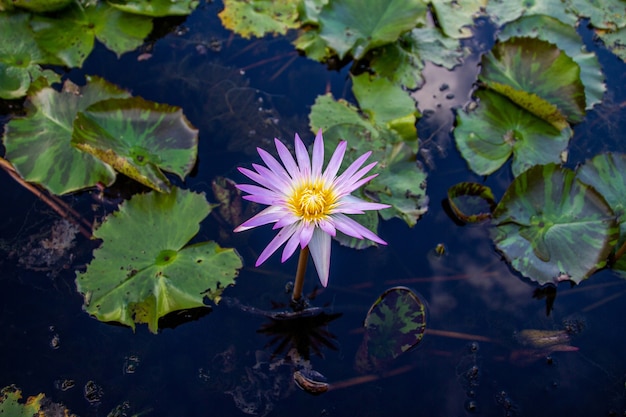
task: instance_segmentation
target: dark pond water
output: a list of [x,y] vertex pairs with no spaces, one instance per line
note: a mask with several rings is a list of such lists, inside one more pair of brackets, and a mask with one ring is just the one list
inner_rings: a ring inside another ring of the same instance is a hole
[[[343,315],[327,325],[335,349],[320,347],[323,356],[311,355],[312,366],[327,377],[332,390],[314,397],[292,386],[290,368],[271,356],[278,344],[267,346],[273,337],[257,331],[269,321],[264,316],[241,310],[240,305],[271,311],[273,304],[288,302],[285,286],[296,271],[296,256],[282,265],[276,255],[258,269],[253,267],[256,257],[274,233],[266,227],[240,235],[220,234],[221,224],[212,216],[204,222],[197,241],[217,240],[224,246],[235,247],[246,261],[235,286],[224,291],[228,300],[196,320],[177,316],[156,336],[141,325],[136,331],[99,322],[82,311],[82,299],[74,288],[75,271],[89,262],[94,244],[80,236],[75,247],[51,265],[34,270],[30,243],[46,236],[59,219],[48,207],[0,171],[0,237],[6,257],[0,261],[1,386],[16,384],[27,396],[42,392],[80,416],[201,416],[244,415],[244,409],[260,415],[339,416],[421,415],[426,416],[605,416],[626,414],[626,282],[609,272],[599,273],[575,288],[560,284],[551,314],[546,315],[546,300],[533,284],[514,274],[496,253],[484,227],[457,226],[441,206],[449,186],[464,180],[484,181],[469,172],[448,134],[453,117],[450,107],[465,104],[475,75],[477,59],[471,59],[452,73],[436,67],[428,67],[425,87],[415,95],[425,116],[418,125],[428,168],[429,211],[413,229],[396,220],[383,223],[378,232],[390,245],[358,252],[333,244],[330,286],[317,294],[313,304]],[[147,99],[182,106],[191,123],[200,129],[200,156],[197,168],[185,187],[205,192],[211,200],[211,182],[217,175],[242,180],[235,168],[257,162],[254,146],[266,146],[275,135],[290,143],[295,131],[311,141],[307,116],[314,99],[328,89],[337,97],[351,98],[347,69],[332,72],[316,62],[297,56],[287,40],[279,38],[245,41],[224,32],[216,16],[220,4],[204,5],[179,26],[146,49],[118,58],[99,46],[81,71],[73,70],[67,76],[80,84],[84,74],[96,74]],[[363,337],[361,326],[369,307],[384,289],[403,284],[421,293],[429,308],[427,332],[418,348],[390,363],[387,374],[363,376],[354,370],[355,355]],[[596,108],[575,130],[570,152],[571,166],[604,149],[626,152],[623,133],[626,129],[626,66],[607,51],[597,50],[610,88],[603,105]],[[559,331],[576,328],[569,344],[547,348],[523,346],[518,337],[523,330]],[[63,198],[89,219],[100,218],[115,207],[96,200],[94,191]],[[485,180],[500,197],[511,179],[508,168]],[[319,284],[314,270],[309,270],[304,290],[309,293]],[[478,51],[491,46],[489,36],[468,42]],[[591,34],[583,27],[579,30],[590,48],[596,50]],[[435,256],[434,249],[441,242],[447,247],[445,256]],[[448,99],[438,90],[442,83],[450,85]],[[144,51],[153,54],[149,60],[137,60]]]

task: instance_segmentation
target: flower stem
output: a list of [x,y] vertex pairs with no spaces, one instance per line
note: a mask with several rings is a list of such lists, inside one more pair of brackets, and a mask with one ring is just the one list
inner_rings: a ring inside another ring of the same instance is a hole
[[300,252],[298,264],[293,292],[292,299],[292,304],[299,304],[301,300],[305,274],[309,255],[309,249],[307,245]]

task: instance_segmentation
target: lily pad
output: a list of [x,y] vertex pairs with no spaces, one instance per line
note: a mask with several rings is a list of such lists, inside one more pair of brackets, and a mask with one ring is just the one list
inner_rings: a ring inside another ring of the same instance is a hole
[[422,340],[426,327],[426,305],[419,294],[406,287],[395,287],[387,290],[373,303],[368,312],[364,322],[365,334],[356,356],[356,368],[362,372],[381,370],[392,361],[404,353],[416,347]]
[[422,86],[424,80],[422,73],[426,61],[450,69],[461,63],[463,58],[468,54],[461,46],[459,40],[447,37],[437,28],[416,28],[401,36],[398,42],[385,45],[372,52],[370,66],[375,73],[409,89],[416,89]]
[[234,284],[237,271],[242,265],[241,260],[234,250],[222,248],[214,242],[205,242],[184,246],[199,232],[199,222],[209,214],[213,206],[207,203],[204,195],[174,188],[170,194],[152,192],[135,196],[121,205],[119,210],[106,218],[102,225],[94,231],[94,237],[104,240],[102,246],[94,252],[94,259],[88,266],[86,272],[77,274],[76,283],[78,289],[85,297],[85,310],[99,320],[107,322],[115,321],[134,328],[136,323],[147,323],[151,332],[158,332],[158,319],[174,311],[207,306],[203,303],[205,297],[217,303],[225,287]]
[[363,198],[371,199],[392,205],[392,207],[379,212],[384,219],[395,217],[401,218],[410,226],[415,225],[418,219],[427,211],[428,199],[426,195],[426,174],[416,163],[417,142],[403,141],[399,133],[383,125],[373,124],[372,120],[363,118],[359,113],[357,108],[342,100],[336,101],[329,94],[317,98],[309,116],[312,130],[316,131],[321,128],[324,132],[326,153],[330,155],[340,139],[346,140],[349,145],[344,158],[344,167],[366,152],[372,151],[369,161],[378,161],[378,165],[371,171],[380,175],[362,187]]
[[[620,227],[620,237],[616,248],[620,248],[626,241],[626,202],[623,197],[626,196],[626,179],[623,178],[626,173],[626,154],[619,154],[608,153],[595,156],[593,159],[587,161],[577,170],[577,178],[584,183],[590,185],[603,196],[615,214]],[[623,255],[611,265],[612,269],[624,277],[626,277],[626,260]]]
[[107,3],[115,8],[125,12],[147,16],[158,17],[180,15],[188,15],[195,10],[199,3],[199,0],[179,0],[175,1],[167,0],[152,0],[148,1],[142,0],[107,0]]
[[114,97],[128,97],[129,93],[97,77],[88,77],[88,82],[82,89],[67,80],[64,85],[64,89],[61,93],[49,87],[38,90],[26,103],[27,117],[13,119],[6,125],[5,134],[3,138],[6,149],[6,157],[25,180],[41,184],[55,194],[62,194],[93,186],[98,183],[109,185],[115,180],[115,172],[111,167],[98,159],[77,149],[70,145],[74,120],[77,114],[95,102]]
[[613,53],[625,62],[626,62],[626,44],[623,39],[626,39],[626,28],[622,28],[615,31],[600,30],[596,30],[596,34],[604,43],[607,48]]
[[531,167],[515,179],[505,193],[493,214],[493,222],[496,226],[492,231],[492,237],[497,247],[514,269],[526,277],[541,284],[552,283],[568,280],[578,283],[606,265],[608,257],[616,244],[619,234],[619,229],[615,219],[615,215],[606,201],[594,188],[579,181],[574,171],[551,164]]
[[13,6],[21,8],[37,13],[43,13],[55,11],[60,10],[66,7],[74,1],[72,0],[10,0]]
[[39,64],[47,63],[54,60],[45,53],[37,44],[29,25],[30,13],[0,13],[0,53],[0,98],[7,99],[13,99],[25,96],[32,82],[42,77],[46,79],[48,84],[60,81],[60,76],[51,70],[43,70]]
[[367,73],[357,76],[353,76],[353,92],[361,109],[368,117],[371,123],[388,128],[397,132],[403,140],[412,141],[417,140],[416,120],[419,113],[416,108],[416,104],[402,88],[385,78],[373,78]]
[[338,0],[329,2],[324,6],[319,14],[319,36],[327,42],[328,47],[332,48],[341,59],[349,53],[356,59],[360,59],[371,49],[396,41],[402,33],[409,31],[425,21],[428,6],[421,0]]
[[554,125],[557,129],[562,130],[567,127],[568,122],[581,122],[585,114],[585,96],[584,87],[580,79],[580,67],[565,53],[552,44],[535,38],[511,38],[505,42],[497,43],[489,53],[483,56],[481,72],[479,78],[487,87],[504,95],[521,107]]
[[147,101],[139,97],[122,99],[111,99],[98,102],[79,113],[74,124],[72,143],[76,147],[97,157],[126,175],[156,190],[164,192],[169,192],[169,182],[160,169],[171,172],[183,179],[191,170],[195,163],[197,154],[198,132],[187,120],[179,107]]
[[563,23],[552,17],[541,15],[535,15],[521,18],[506,25],[498,35],[499,41],[505,41],[512,37],[535,37],[542,40],[553,43],[575,61],[580,66],[580,77],[585,89],[586,109],[590,109],[596,104],[600,103],[606,90],[603,73],[596,55],[587,51],[581,38],[572,25]]
[[38,415],[41,408],[41,403],[45,396],[41,393],[34,397],[29,397],[23,404],[18,401],[22,398],[21,390],[14,386],[6,386],[0,392],[0,415],[15,417],[31,417],[35,415]]
[[548,16],[557,19],[566,24],[573,26],[577,23],[578,17],[573,11],[564,6],[563,0],[542,0],[540,1],[532,0],[520,2],[513,2],[505,0],[489,0],[486,7],[486,12],[490,19],[503,27],[506,23],[514,21],[523,16],[540,15]]
[[470,182],[462,182],[452,186],[448,190],[448,201],[451,209],[457,218],[465,223],[477,223],[489,219],[496,206],[495,198],[490,188],[481,184]]
[[224,9],[218,14],[224,27],[235,32],[245,38],[249,38],[253,36],[261,37],[267,34],[286,34],[289,29],[294,29],[300,26],[298,19],[298,12],[299,0],[252,0],[248,1],[234,0],[224,0]]
[[566,149],[573,132],[569,127],[559,130],[549,123],[518,106],[505,97],[495,92],[487,90],[479,90],[474,95],[480,100],[474,110],[457,112],[457,125],[454,132],[457,147],[468,164],[471,170],[480,175],[489,175],[498,169],[513,155],[512,169],[513,175],[517,176],[532,166],[541,164],[565,162]]
[[104,2],[98,2],[94,5],[83,6],[76,3],[63,10],[58,16],[52,17],[41,15],[34,16],[31,22],[38,44],[45,50],[56,57],[65,65],[69,67],[81,67],[84,61],[91,52],[96,38],[119,56],[140,46],[152,29],[152,21],[150,17],[126,13],[116,9]]
[[471,27],[474,23],[474,19],[478,16],[482,14],[482,10],[487,4],[487,0],[466,0],[462,1],[452,0],[433,0],[432,5],[439,24],[446,35],[452,38],[467,38],[472,36],[472,32]]

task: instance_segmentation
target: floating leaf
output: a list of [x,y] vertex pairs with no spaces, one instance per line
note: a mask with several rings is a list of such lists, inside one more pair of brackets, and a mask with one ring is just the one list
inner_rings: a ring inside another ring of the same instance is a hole
[[569,122],[580,122],[585,114],[585,100],[584,87],[580,79],[580,67],[570,58],[553,44],[534,38],[511,38],[505,42],[497,43],[490,53],[483,56],[481,73],[479,79],[492,89],[504,95],[520,106],[552,124],[559,130],[563,130]]
[[458,219],[466,223],[474,223],[483,221],[490,218],[493,211],[496,205],[494,197],[490,188],[481,184],[470,182],[462,182],[452,186],[448,190],[448,201],[451,209]]
[[580,17],[589,18],[591,25],[597,28],[606,29],[626,28],[626,12],[623,0],[568,0],[568,7],[572,10]]
[[396,41],[402,33],[409,31],[421,23],[425,22],[427,6],[422,0],[338,0],[327,3],[318,15],[320,25],[319,36],[326,41],[328,46],[334,50],[341,59],[349,53],[356,59],[360,59],[371,49]]
[[554,18],[548,16],[536,15],[521,18],[505,26],[498,36],[499,41],[505,41],[512,37],[536,37],[542,40],[553,43],[575,61],[580,66],[580,77],[585,89],[586,109],[590,109],[596,104],[600,103],[606,90],[603,73],[596,55],[587,51],[582,40],[572,25],[565,24]]
[[109,83],[96,77],[88,78],[88,82],[82,89],[67,81],[64,86],[64,91],[58,92],[51,88],[43,88],[32,96],[26,104],[27,112],[26,117],[13,119],[6,126],[4,141],[6,149],[6,156],[25,180],[41,184],[55,194],[63,194],[92,186],[100,182],[106,185],[111,184],[115,178],[115,171],[108,165],[90,155],[76,149],[70,144],[74,120],[77,113],[98,101],[114,97],[129,97],[128,93]]
[[207,216],[213,207],[207,203],[204,195],[174,188],[170,194],[152,192],[135,196],[121,205],[119,211],[107,217],[100,227],[94,231],[94,237],[104,240],[102,246],[94,252],[94,260],[89,264],[86,272],[77,274],[76,282],[78,289],[85,297],[85,310],[99,320],[107,322],[115,321],[134,328],[136,323],[147,323],[151,332],[156,333],[158,328],[158,319],[171,312],[205,306],[203,300],[206,296],[217,304],[225,287],[233,285],[238,270],[242,265],[239,256],[231,249],[223,249],[214,242],[203,242],[188,246],[184,246],[199,231],[199,222]]
[[0,61],[0,98],[11,99],[22,97],[26,94],[32,82],[41,77],[47,78],[48,85],[59,81],[61,77],[52,71],[42,69],[39,64],[51,62],[51,58],[39,48],[30,29],[28,13],[0,13]]
[[25,9],[37,13],[43,13],[55,11],[60,10],[66,7],[74,1],[72,0],[10,0],[13,6]]
[[54,18],[41,15],[34,16],[31,23],[39,45],[66,65],[70,67],[81,67],[84,61],[91,52],[96,38],[112,51],[119,55],[137,48],[152,30],[152,21],[150,17],[126,13],[116,9],[103,2],[99,2],[94,5],[84,7],[76,3],[64,10]]
[[375,73],[409,89],[416,89],[422,85],[424,81],[422,74],[424,66],[424,61],[429,61],[437,65],[450,69],[461,63],[467,51],[462,49],[459,40],[447,37],[436,28],[416,28],[401,36],[398,42],[385,45],[372,52],[370,66]]
[[157,17],[180,15],[189,15],[198,5],[200,0],[178,0],[174,1],[170,0],[152,0],[148,1],[142,0],[108,0],[107,3],[115,8],[125,12],[142,15]]
[[376,78],[372,79],[369,74],[365,73],[358,76],[353,76],[353,92],[357,100],[362,111],[367,115],[372,124],[383,126],[397,132],[403,140],[414,141],[417,139],[416,118],[419,114],[417,110],[415,101],[399,86],[384,78]]
[[569,8],[565,7],[563,0],[548,0],[534,1],[513,2],[506,0],[491,0],[487,2],[486,12],[491,20],[502,26],[519,18],[522,16],[541,15],[549,16],[569,25],[573,26],[578,22],[578,17]]
[[362,372],[368,372],[374,370],[380,370],[400,355],[416,347],[422,339],[426,328],[426,307],[419,294],[406,287],[395,287],[387,290],[378,298],[370,308],[364,321],[365,335],[357,353],[356,362],[357,369]]
[[497,247],[512,266],[523,275],[541,284],[570,280],[578,283],[606,265],[607,258],[616,244],[619,233],[614,213],[601,195],[593,188],[577,180],[573,171],[553,164],[531,167],[515,179],[505,193],[493,214],[494,227],[492,237]]
[[31,417],[39,414],[41,407],[41,403],[45,396],[41,393],[34,397],[29,397],[24,405],[18,401],[22,398],[21,391],[12,385],[3,388],[0,392],[0,415],[14,417]]
[[454,132],[457,147],[468,164],[471,170],[480,175],[489,175],[501,167],[513,155],[512,171],[515,177],[530,167],[539,164],[564,162],[564,157],[572,132],[569,127],[560,131],[552,125],[518,106],[500,94],[487,90],[479,90],[474,94],[479,100],[477,107],[470,111],[458,111],[457,116],[457,125]]
[[[317,98],[309,116],[312,130],[324,129],[326,152],[329,156],[339,140],[347,140],[349,145],[344,160],[344,164],[350,163],[365,152],[372,151],[371,160],[378,161],[378,165],[371,171],[380,174],[362,188],[363,197],[377,200],[387,204],[392,204],[391,208],[380,211],[381,216],[385,219],[396,217],[403,219],[410,226],[415,225],[417,221],[427,210],[428,199],[426,195],[426,174],[415,163],[416,149],[416,142],[411,143],[402,140],[399,133],[383,125],[373,124],[371,119],[365,119],[359,113],[357,108],[342,100],[336,101],[329,94]],[[377,121],[377,116],[373,112],[373,119]]]
[[298,6],[300,2],[296,0],[251,0],[247,1],[235,0],[224,0],[224,9],[218,14],[224,27],[235,32],[245,38],[249,38],[253,36],[261,37],[269,33],[285,35],[288,30],[297,28],[301,25],[298,21]]
[[472,36],[472,32],[470,28],[474,23],[474,18],[483,13],[482,10],[487,4],[487,0],[466,0],[462,1],[452,0],[433,0],[432,5],[436,15],[439,24],[446,35],[452,38],[467,38]]
[[596,30],[598,36],[604,43],[607,48],[608,49],[625,62],[626,62],[626,44],[623,39],[626,39],[626,28],[622,28],[616,31]]
[[[582,182],[591,186],[602,195],[610,206],[617,218],[620,228],[620,238],[616,248],[618,248],[626,242],[626,201],[624,198],[626,195],[626,180],[623,175],[626,175],[626,154],[619,154],[607,153],[595,156],[593,159],[587,161],[577,170],[577,178]],[[626,260],[623,255],[610,267],[626,278]]]
[[177,174],[182,180],[190,172],[196,161],[198,138],[198,132],[187,120],[179,107],[147,101],[138,96],[133,98],[104,100],[96,103],[78,114],[75,122],[72,143],[76,147],[97,157],[126,175],[158,191],[168,192],[170,183],[160,169]]

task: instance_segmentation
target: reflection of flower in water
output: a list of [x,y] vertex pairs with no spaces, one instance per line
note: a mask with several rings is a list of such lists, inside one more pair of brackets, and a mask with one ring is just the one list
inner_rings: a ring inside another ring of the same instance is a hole
[[322,349],[325,347],[337,351],[334,341],[335,337],[327,328],[328,324],[342,315],[341,313],[328,313],[318,308],[310,308],[296,313],[278,313],[268,317],[269,321],[262,325],[258,332],[272,337],[266,346],[276,346],[272,355],[288,354],[295,351],[305,361],[309,361],[311,351],[317,355],[323,357]]

